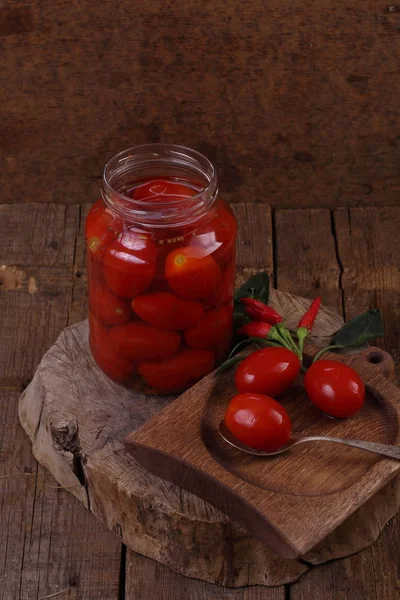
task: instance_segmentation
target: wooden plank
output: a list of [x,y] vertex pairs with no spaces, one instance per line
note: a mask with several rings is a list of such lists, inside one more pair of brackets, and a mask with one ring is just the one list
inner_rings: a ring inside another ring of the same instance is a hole
[[277,207],[338,206],[362,204],[398,204],[399,118],[397,99],[400,94],[398,33],[400,25],[398,4],[379,4],[374,0],[354,0],[351,4],[329,1],[306,3],[297,0],[289,6],[277,0],[237,0],[230,2],[191,0],[185,3],[156,0],[145,2],[122,0],[117,5],[111,0],[82,0],[78,2],[24,0],[2,7],[0,23],[1,54],[0,83],[3,94],[0,124],[2,202],[23,202],[34,197],[42,202],[80,203],[96,199],[103,165],[114,153],[137,143],[175,140],[203,151],[216,163],[223,191],[232,202],[267,202]]
[[53,267],[58,266],[71,266],[74,256],[79,215],[79,208],[75,206],[47,205],[36,203],[31,203],[18,208],[14,205],[0,205],[1,248],[0,253],[0,264],[11,265],[29,265]]
[[17,410],[18,390],[8,389],[4,387],[0,390],[1,397],[0,410],[0,519],[2,535],[0,537],[0,600],[13,600],[20,597],[22,566],[26,541],[30,539],[31,522],[35,500],[35,488],[37,465],[31,454],[29,440],[22,432],[19,425]]
[[[378,306],[383,308],[386,331],[385,338],[381,345],[394,356],[399,357],[400,347],[398,332],[398,324],[400,283],[396,261],[400,253],[398,232],[400,227],[400,212],[398,208],[358,209],[340,210],[335,213],[335,226],[340,261],[343,269],[342,282],[346,313],[349,318],[364,310]],[[307,600],[311,597],[322,598],[329,600],[349,600],[355,598],[366,600],[397,600],[399,593],[399,581],[398,570],[400,539],[400,515],[397,515],[386,527],[376,542],[369,548],[360,554],[310,570],[302,579],[300,583],[293,584],[291,588],[291,600]]]
[[[111,534],[99,528],[92,516],[66,491],[51,487],[57,484],[32,457],[29,440],[18,424],[17,403],[19,395],[31,377],[41,356],[68,322],[74,280],[73,265],[76,252],[79,215],[78,208],[52,205],[0,206],[0,238],[2,243],[0,264],[6,267],[0,271],[0,329],[2,333],[0,352],[0,449],[5,451],[0,453],[0,521],[3,527],[0,542],[0,600],[33,600],[64,590],[62,598],[93,600],[116,600],[119,584],[120,544]],[[76,297],[75,316],[82,318],[84,314],[84,296]],[[16,470],[14,462],[23,474]]]
[[216,586],[205,582],[184,577],[161,564],[134,553],[129,553],[126,570],[126,579],[125,600],[257,600],[284,600],[284,586],[269,588],[262,586],[252,586],[245,588],[235,589]]
[[273,274],[272,224],[270,207],[265,205],[252,205],[238,204],[232,206],[238,222],[237,254],[236,259],[238,284],[243,282],[253,273],[263,270]]
[[385,208],[341,209],[335,212],[335,219],[339,252],[343,265],[342,286],[344,290],[344,298],[346,317],[350,318],[367,309],[377,307],[382,308],[385,324],[385,337],[379,344],[391,353],[396,362],[400,362],[400,293],[400,272],[399,267],[400,245],[399,229],[400,225],[400,207]]
[[36,599],[65,589],[61,597],[72,600],[78,597],[86,600],[101,599],[117,600],[118,576],[120,559],[119,544],[114,544],[114,539],[99,529],[93,517],[76,502],[66,490],[60,489],[56,481],[33,459],[28,438],[22,434],[18,421],[17,410],[19,392],[1,389],[1,435],[2,461],[0,465],[0,521],[2,525],[2,535],[0,541],[0,599],[5,600],[27,600]]
[[[2,335],[2,348],[0,354],[0,376],[4,382],[17,384],[22,381],[26,385],[32,377],[35,369],[42,355],[51,345],[61,330],[66,326],[68,317],[68,309],[71,301],[72,271],[70,267],[64,270],[60,268],[52,269],[32,267],[27,268],[23,265],[17,269],[22,273],[26,274],[24,281],[16,288],[12,288],[8,278],[0,295],[0,319]],[[29,291],[30,281],[34,281],[34,291]]]
[[73,276],[72,297],[68,315],[68,324],[71,325],[85,319],[87,315],[87,280],[86,257],[86,242],[84,233],[85,229],[85,221],[92,204],[86,204],[79,207],[79,221],[75,247],[73,269]]
[[352,600],[356,599],[365,600],[399,600],[399,580],[398,571],[400,530],[398,514],[386,527],[376,542],[368,549],[353,556],[321,565],[309,570],[299,581],[291,585],[291,600],[307,600],[311,598],[327,600]]
[[398,595],[386,596],[378,595],[376,587],[376,578],[382,576],[375,572],[374,566],[369,560],[365,560],[365,552],[355,556],[316,567],[308,572],[301,582],[292,585],[290,600],[308,600],[312,598],[327,600],[396,600]]
[[323,303],[341,313],[341,292],[339,287],[340,267],[337,260],[334,235],[332,229],[330,211],[323,209],[314,209],[310,210],[295,210],[275,211],[275,242],[276,286],[279,290],[312,298],[321,295]]

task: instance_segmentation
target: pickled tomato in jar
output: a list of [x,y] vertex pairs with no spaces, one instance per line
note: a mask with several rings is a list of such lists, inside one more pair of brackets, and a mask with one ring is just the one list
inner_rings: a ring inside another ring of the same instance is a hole
[[205,157],[193,150],[179,146],[163,144],[151,144],[132,148],[115,156],[105,167],[101,199],[94,203],[87,217],[85,230],[87,247],[89,306],[89,339],[92,355],[97,364],[110,379],[122,385],[145,393],[170,394],[182,392],[194,384],[225,360],[230,350],[232,331],[235,266],[236,220],[230,208],[219,195],[215,169]]

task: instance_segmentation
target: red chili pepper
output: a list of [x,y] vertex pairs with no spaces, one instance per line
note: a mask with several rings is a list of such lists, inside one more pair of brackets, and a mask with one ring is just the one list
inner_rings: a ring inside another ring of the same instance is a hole
[[270,330],[273,326],[271,324],[261,321],[254,321],[244,325],[238,329],[237,333],[240,335],[246,335],[252,337],[256,337],[266,339]]
[[250,317],[252,320],[259,321],[263,321],[272,325],[274,325],[283,321],[283,318],[274,309],[255,299],[249,298],[241,298],[240,301],[246,306],[245,311],[246,315]]
[[312,303],[310,307],[303,316],[300,321],[297,328],[297,335],[300,349],[301,353],[303,352],[304,342],[306,338],[310,332],[313,326],[320,307],[321,302],[321,298],[317,297]]
[[310,332],[313,326],[321,304],[321,297],[317,297],[312,303],[310,307],[301,319],[297,327],[298,328],[305,328]]

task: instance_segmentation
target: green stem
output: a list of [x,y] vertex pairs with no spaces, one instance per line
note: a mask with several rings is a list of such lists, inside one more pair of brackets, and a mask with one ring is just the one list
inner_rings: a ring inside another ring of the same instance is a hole
[[322,355],[331,350],[338,349],[342,349],[346,347],[345,345],[331,345],[329,346],[324,348],[319,351],[315,356],[313,360],[313,363],[317,361]]
[[244,356],[240,354],[241,355],[236,355],[228,359],[219,366],[216,370],[217,374],[218,373],[222,372],[228,369],[235,364],[241,361],[246,357]]
[[268,340],[264,340],[261,338],[253,338],[253,341],[256,346],[261,349],[267,347],[272,347],[270,346],[277,347],[282,347],[282,344],[277,342]]
[[299,348],[295,343],[288,329],[280,324],[277,325],[277,330],[281,337],[285,346],[289,349],[292,350],[302,361],[302,354]]
[[287,330],[286,338],[291,346],[294,352],[301,358],[302,358],[302,348],[301,348],[296,344],[289,331]]
[[269,336],[267,341],[272,341],[277,342],[278,345],[283,346],[287,348],[287,343],[275,326],[274,331],[270,330]]
[[309,334],[309,330],[304,327],[302,327],[297,329],[297,336],[301,353],[303,355],[304,348],[304,344],[305,340]]
[[245,338],[247,339],[241,341],[235,345],[233,349],[231,351],[228,358],[229,359],[234,356],[237,352],[238,349],[242,346],[247,345],[251,343],[251,341],[249,338]]

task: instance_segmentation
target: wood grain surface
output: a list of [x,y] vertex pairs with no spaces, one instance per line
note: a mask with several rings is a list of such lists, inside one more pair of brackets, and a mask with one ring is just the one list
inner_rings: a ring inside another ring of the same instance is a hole
[[[0,348],[0,449],[17,455],[16,464],[24,473],[23,477],[15,470],[10,456],[3,452],[0,459],[0,517],[2,535],[0,539],[0,600],[34,600],[62,591],[59,597],[68,600],[157,600],[166,597],[192,600],[221,598],[221,588],[186,579],[147,559],[130,553],[122,554],[122,567],[120,572],[121,547],[112,535],[102,530],[72,496],[65,491],[48,487],[57,483],[47,481],[44,489],[38,468],[29,451],[28,440],[18,425],[16,400],[21,390],[27,385],[44,351],[48,349],[65,325],[82,319],[85,315],[85,272],[83,268],[83,247],[77,207],[9,205],[0,207],[0,326],[2,337]],[[342,225],[336,212],[332,217],[333,228],[329,234],[336,246],[337,260],[333,257],[332,289],[338,288],[337,297],[346,300],[353,297],[352,310],[356,311],[375,306],[375,294],[386,300],[385,323],[388,334],[383,342],[385,349],[395,356],[400,352],[398,336],[389,333],[398,326],[398,315],[389,303],[400,293],[395,277],[384,279],[382,275],[393,256],[400,255],[399,238],[388,234],[400,228],[398,213],[391,208],[342,210],[348,221],[351,213],[353,226],[344,230],[349,244],[338,243]],[[309,571],[298,583],[279,588],[252,587],[246,590],[223,590],[225,599],[266,600],[334,600],[397,600],[399,587],[398,568],[398,549],[400,545],[400,521],[398,515],[390,523],[372,547],[352,557],[338,560]],[[275,217],[271,248],[280,240],[298,260],[286,280],[285,290],[311,297],[325,290],[316,288],[314,278],[306,282],[310,270],[308,262],[314,255],[316,275],[322,278],[326,273],[323,262],[316,260],[323,249],[318,245],[306,252],[298,243],[296,238],[278,226],[279,210]],[[351,248],[358,256],[365,237],[375,241],[368,248],[372,258],[379,244],[373,268],[376,274],[375,291],[371,289],[363,270],[372,268],[361,261],[356,275],[363,283],[357,286],[344,276],[354,263]],[[297,224],[307,230],[309,210],[293,212]],[[43,229],[48,214],[60,225],[50,232]],[[279,286],[280,269],[285,266],[274,254],[274,272]],[[13,46],[15,56],[18,39],[11,34],[1,41]],[[61,241],[68,250],[65,261],[54,246]],[[78,537],[75,527],[68,529],[64,516],[80,526]],[[72,210],[73,222],[66,237],[64,224],[70,223],[68,210]],[[360,13],[360,17],[373,6],[368,2]],[[52,502],[52,512],[48,511],[44,498]],[[324,223],[329,221],[329,211],[323,211]],[[70,11],[78,11],[80,5],[72,3]],[[43,15],[51,9],[41,6]],[[64,188],[62,202],[68,194]],[[25,439],[26,447],[19,450]],[[23,69],[31,69],[29,62]]]
[[30,447],[18,426],[17,405],[18,397],[33,375],[42,355],[50,346],[62,328],[71,322],[70,311],[81,320],[85,315],[85,294],[80,295],[78,311],[76,292],[82,280],[84,261],[79,233],[80,210],[77,206],[37,205],[20,207],[0,205],[0,327],[1,335],[0,358],[0,530],[0,600],[37,600],[50,594],[64,590],[60,598],[90,600],[116,600],[119,586],[121,545],[112,534],[98,527],[94,518],[77,503],[33,458]]
[[330,0],[284,3],[277,1],[250,0],[229,2],[190,0],[119,1],[7,0],[2,3],[0,18],[0,82],[2,93],[0,116],[0,179],[3,202],[54,202],[80,204],[96,199],[103,165],[114,153],[135,144],[158,141],[181,143],[203,151],[216,165],[225,197],[232,202],[265,202],[279,208],[391,205],[398,204],[400,151],[398,98],[400,94],[399,70],[400,5],[374,0],[355,0],[350,4]]

